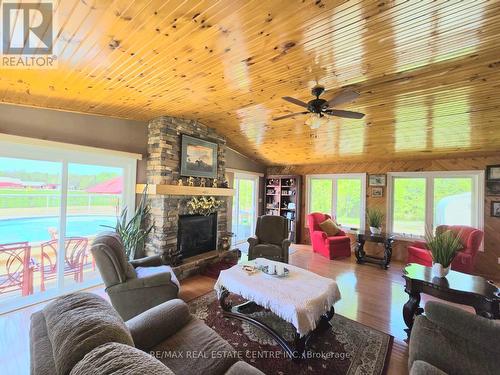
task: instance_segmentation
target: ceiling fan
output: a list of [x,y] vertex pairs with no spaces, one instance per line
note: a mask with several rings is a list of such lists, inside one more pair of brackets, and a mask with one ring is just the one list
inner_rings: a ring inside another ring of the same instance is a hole
[[321,99],[320,97],[326,89],[322,86],[317,85],[310,90],[316,98],[306,103],[297,99],[288,96],[282,97],[282,99],[307,109],[307,111],[299,112],[285,115],[272,119],[276,121],[300,115],[309,114],[313,114],[306,120],[306,124],[310,126],[313,129],[317,129],[323,124],[329,121],[329,116],[335,116],[344,118],[357,119],[364,118],[365,114],[358,112],[334,109],[335,106],[352,101],[359,97],[360,94],[354,91],[348,90],[341,91],[341,92],[329,100]]

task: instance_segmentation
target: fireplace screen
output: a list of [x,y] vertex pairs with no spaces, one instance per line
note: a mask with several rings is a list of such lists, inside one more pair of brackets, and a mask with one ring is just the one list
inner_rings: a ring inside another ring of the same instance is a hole
[[216,250],[217,241],[217,213],[206,216],[200,215],[183,215],[179,216],[178,235],[177,245],[183,259],[184,259],[210,251]]

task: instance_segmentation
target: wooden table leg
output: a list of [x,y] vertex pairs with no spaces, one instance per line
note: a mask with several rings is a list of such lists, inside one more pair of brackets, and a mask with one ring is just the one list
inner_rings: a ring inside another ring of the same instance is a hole
[[421,298],[419,292],[413,292],[406,289],[405,288],[405,292],[409,294],[409,299],[403,307],[403,316],[405,323],[408,328],[404,330],[407,332],[408,337],[410,337],[411,330],[414,322],[415,316],[421,314],[423,311],[423,309],[419,307],[419,305]]
[[365,240],[363,239],[358,238],[357,240],[357,244],[355,250],[355,255],[357,259],[357,263],[359,264],[363,263],[363,259],[365,255],[364,248]]

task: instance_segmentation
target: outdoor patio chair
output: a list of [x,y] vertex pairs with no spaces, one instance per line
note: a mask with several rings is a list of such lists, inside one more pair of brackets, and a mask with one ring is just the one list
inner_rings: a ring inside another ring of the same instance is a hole
[[22,296],[27,296],[33,293],[33,263],[31,259],[31,247],[28,242],[19,242],[15,243],[0,244],[0,294],[17,290],[21,290]]
[[[88,243],[88,239],[84,237],[69,237],[65,239],[65,257],[64,274],[65,276],[72,275],[76,282],[83,282],[83,271]],[[52,279],[56,279],[57,275],[57,263],[58,239],[54,239],[41,244],[41,259],[39,267],[40,273],[40,288],[42,292],[45,291],[45,282]]]

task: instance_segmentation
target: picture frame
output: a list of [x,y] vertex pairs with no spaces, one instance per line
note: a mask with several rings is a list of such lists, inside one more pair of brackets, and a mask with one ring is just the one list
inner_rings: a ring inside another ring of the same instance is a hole
[[499,182],[500,182],[500,165],[488,165],[486,168],[486,180],[494,182],[494,181]]
[[181,176],[213,178],[217,178],[217,162],[218,144],[183,134],[181,141]]
[[371,190],[371,197],[375,198],[379,198],[383,197],[383,187],[372,187]]
[[384,174],[370,174],[369,177],[369,186],[375,186],[382,187],[386,185],[386,175]]
[[500,218],[500,201],[491,201],[491,209],[490,216],[495,217],[496,217]]

